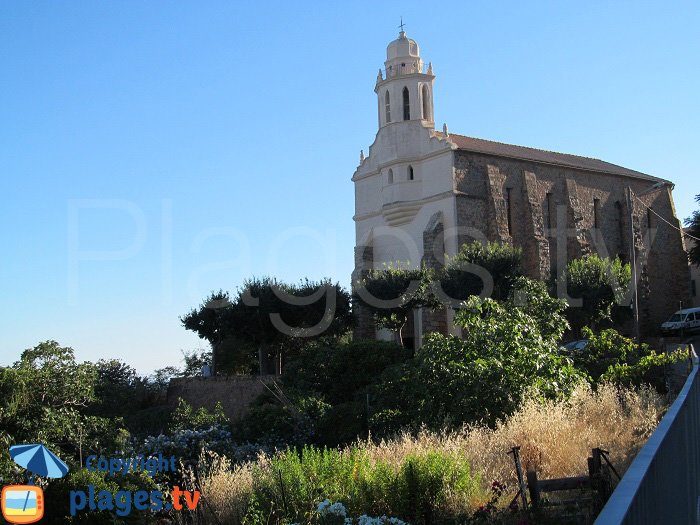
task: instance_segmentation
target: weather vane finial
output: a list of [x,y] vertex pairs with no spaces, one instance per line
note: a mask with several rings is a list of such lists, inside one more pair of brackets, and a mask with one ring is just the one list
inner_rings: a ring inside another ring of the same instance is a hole
[[404,26],[405,24],[403,23],[402,16],[400,18],[400,22],[401,22],[399,27],[402,34],[404,31]]

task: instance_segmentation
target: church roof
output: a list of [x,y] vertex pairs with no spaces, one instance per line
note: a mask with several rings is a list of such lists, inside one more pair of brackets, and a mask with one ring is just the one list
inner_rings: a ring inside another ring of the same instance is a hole
[[[449,139],[457,145],[458,149],[468,151],[496,156],[536,162],[624,176],[656,182],[667,182],[669,181],[597,159],[575,155],[567,154],[503,143],[449,133]],[[436,132],[437,136],[444,137],[444,133]]]

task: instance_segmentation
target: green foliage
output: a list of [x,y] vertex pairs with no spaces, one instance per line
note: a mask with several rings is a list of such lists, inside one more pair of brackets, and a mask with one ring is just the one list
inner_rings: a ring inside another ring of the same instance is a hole
[[[700,211],[695,210],[691,217],[685,220],[686,228],[686,233],[696,239],[700,239]],[[700,267],[700,241],[695,241],[690,244],[691,248],[688,252],[690,262],[696,266]],[[696,195],[695,199],[700,205],[700,195]]]
[[354,441],[357,437],[367,435],[368,395],[371,403],[375,388],[385,370],[410,358],[404,349],[394,343],[370,340],[360,340],[337,344],[314,343],[302,349],[299,356],[290,361],[283,377],[283,386],[291,404],[285,405],[268,393],[264,394],[243,420],[239,422],[236,434],[245,440],[292,444],[301,444],[308,442],[330,446]]
[[624,264],[617,258],[612,260],[593,254],[569,262],[563,276],[569,297],[582,300],[582,306],[572,306],[567,309],[567,316],[574,331],[578,334],[584,326],[594,327],[604,321],[611,321],[613,317],[613,308],[617,305],[623,306],[625,296],[631,281],[631,270],[629,264]]
[[392,515],[414,524],[434,523],[447,517],[446,504],[448,497],[469,500],[481,496],[480,480],[463,457],[439,452],[407,455],[402,461],[394,463],[382,460],[371,460],[366,451],[355,447],[343,450],[304,447],[300,452],[288,451],[273,458],[268,468],[259,467],[255,474],[255,507],[275,522],[312,522],[318,503],[326,499],[343,503],[351,516],[370,515]]
[[128,406],[133,410],[140,408],[145,400],[147,385],[145,380],[137,375],[136,370],[116,359],[98,361],[96,365],[96,378],[94,388],[95,399],[90,408],[90,413],[94,415],[111,418],[126,415],[124,408]]
[[543,285],[519,278],[516,291],[506,303],[471,296],[456,316],[456,324],[462,328],[462,338],[434,333],[427,336],[414,361],[385,375],[381,388],[380,408],[374,415],[371,423],[380,423],[388,430],[410,423],[414,425],[423,424],[438,428],[482,421],[492,424],[515,410],[528,392],[533,391],[548,398],[566,397],[581,379],[581,375],[566,357],[559,355],[557,343],[567,325],[563,312],[566,303],[549,297]]
[[[98,376],[97,367],[90,363],[76,363],[72,348],[62,347],[55,341],[47,341],[23,352],[20,359],[10,368],[0,369],[0,423],[3,439],[11,444],[26,443],[43,443],[74,466],[80,454],[86,455],[90,451],[118,448],[124,444],[125,434],[118,431],[122,421],[88,414],[90,406],[96,402],[95,387]],[[10,478],[12,464],[2,455],[0,477]]]
[[356,399],[366,392],[366,388],[374,383],[387,367],[406,361],[408,357],[403,349],[395,343],[371,340],[357,340],[346,344],[328,345],[316,344],[304,348],[299,356],[289,363],[283,382],[285,386],[300,392],[308,392],[320,395],[329,403],[334,404]]
[[477,240],[469,244],[462,245],[458,254],[454,257],[448,260],[444,270],[438,278],[443,291],[452,299],[462,301],[473,295],[480,295],[484,287],[484,282],[474,270],[474,266],[478,266],[489,274],[493,281],[493,292],[490,297],[497,300],[504,300],[508,298],[517,277],[522,276],[522,250],[509,244],[502,244],[491,242],[485,244]]
[[41,523],[45,522],[50,525],[69,524],[91,525],[114,524],[121,525],[131,525],[151,523],[151,516],[147,513],[134,510],[128,515],[120,518],[112,511],[80,511],[75,517],[71,517],[69,506],[70,499],[69,495],[71,490],[87,491],[90,484],[94,485],[94,492],[96,496],[102,489],[114,494],[121,490],[133,491],[142,490],[152,491],[158,488],[151,477],[144,472],[132,473],[110,477],[106,473],[79,469],[71,471],[66,477],[51,482],[45,492],[47,514]]
[[639,386],[643,383],[650,383],[660,390],[665,390],[662,372],[664,366],[669,365],[687,358],[686,354],[681,350],[668,354],[655,352],[646,344],[636,344],[633,340],[623,336],[613,329],[607,329],[596,335],[589,328],[584,327],[583,334],[589,341],[588,345],[582,350],[573,353],[573,357],[575,366],[586,373],[593,386],[603,382],[611,382],[624,386]]
[[389,265],[381,270],[373,270],[365,279],[361,281],[353,299],[364,305],[374,312],[375,318],[378,326],[392,330],[397,333],[398,341],[402,343],[403,339],[402,331],[407,322],[409,314],[415,309],[421,307],[434,307],[440,305],[432,291],[431,283],[433,274],[431,270],[425,267],[413,269],[403,268],[397,265]]
[[172,432],[180,430],[200,430],[218,424],[226,425],[230,422],[224,413],[223,406],[220,402],[217,402],[213,411],[211,413],[206,407],[201,407],[196,410],[182,398],[178,398],[177,405],[170,418],[169,429]]
[[[212,293],[200,306],[181,318],[184,327],[195,332],[211,343],[213,350],[213,362],[216,372],[234,373],[240,371],[237,367],[248,369],[251,353],[257,352],[259,356],[259,370],[263,373],[272,373],[271,362],[274,356],[292,356],[309,340],[339,336],[347,331],[351,323],[350,296],[339,284],[332,284],[328,279],[315,282],[306,280],[298,284],[283,283],[271,278],[254,278],[244,283],[234,299],[224,291]],[[232,365],[233,369],[221,368]],[[238,354],[232,357],[229,353]]]

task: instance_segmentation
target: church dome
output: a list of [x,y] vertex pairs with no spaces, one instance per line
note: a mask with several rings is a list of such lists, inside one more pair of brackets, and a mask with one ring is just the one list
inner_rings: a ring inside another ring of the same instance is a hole
[[415,40],[406,37],[405,31],[401,31],[398,38],[387,45],[387,61],[390,61],[394,59],[406,57],[419,57],[419,47]]

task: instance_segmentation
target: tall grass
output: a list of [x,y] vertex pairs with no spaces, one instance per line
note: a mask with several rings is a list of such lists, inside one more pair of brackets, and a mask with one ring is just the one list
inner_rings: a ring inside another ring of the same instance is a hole
[[467,516],[488,500],[490,483],[495,480],[515,486],[513,459],[506,453],[514,446],[520,446],[524,467],[536,469],[540,478],[587,474],[586,459],[594,447],[604,448],[619,471],[625,471],[634,456],[656,425],[665,407],[663,399],[651,388],[619,390],[604,384],[595,392],[587,388],[579,388],[567,402],[529,400],[512,416],[491,428],[476,425],[448,433],[421,432],[416,435],[404,434],[377,443],[370,439],[342,449],[323,450],[307,447],[300,451],[288,451],[271,458],[261,457],[255,462],[233,467],[224,459],[209,454],[201,481],[203,497],[203,523],[282,523],[311,521],[318,503],[326,498],[344,503],[352,515],[394,515],[414,523],[439,522],[441,518]]

